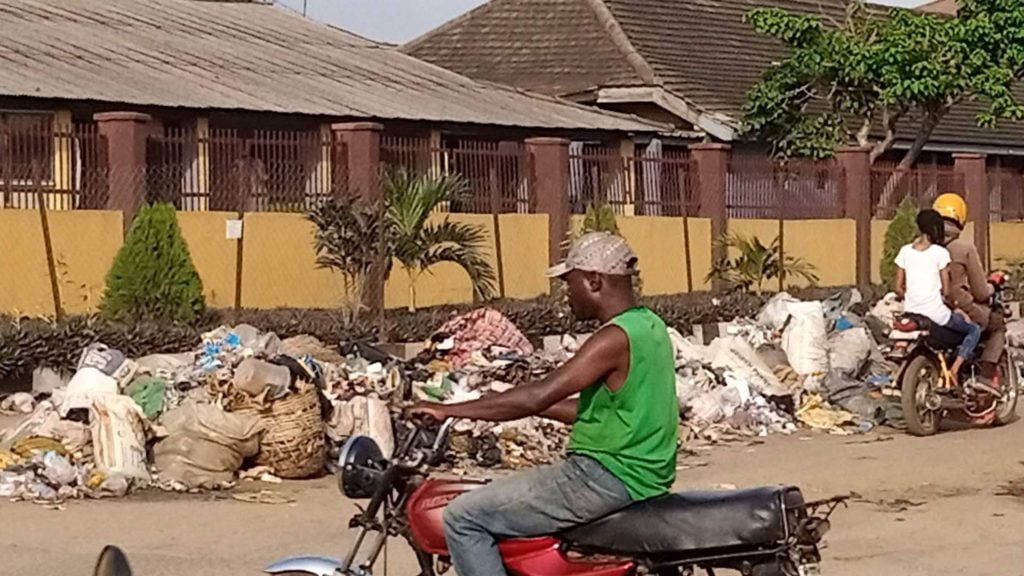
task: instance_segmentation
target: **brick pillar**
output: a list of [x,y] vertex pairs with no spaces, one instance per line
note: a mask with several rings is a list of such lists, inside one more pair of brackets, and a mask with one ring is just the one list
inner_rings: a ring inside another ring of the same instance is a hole
[[380,184],[381,169],[380,158],[380,139],[383,128],[382,124],[369,122],[332,124],[331,129],[336,139],[345,144],[346,154],[348,189],[366,198],[379,198],[381,189]]
[[844,181],[844,216],[856,222],[856,284],[863,287],[871,284],[871,230],[872,210],[870,173],[871,175],[870,147],[846,147],[838,150],[837,157],[838,163],[842,170]]
[[[697,177],[698,217],[711,219],[712,262],[716,262],[727,257],[727,252],[724,246],[719,245],[718,240],[727,233],[727,216],[726,193],[728,173],[728,163],[731,147],[725,144],[711,143],[700,143],[689,146],[694,161]],[[720,283],[715,281],[712,288],[716,290],[721,288]]]
[[569,182],[569,140],[557,138],[532,138],[525,141],[528,156],[531,160],[532,168],[532,180],[537,201],[537,209],[539,213],[547,214],[549,219],[549,262],[554,265],[562,258],[562,245],[569,231],[569,213],[570,209],[568,196]]
[[142,113],[130,112],[108,112],[95,114],[94,119],[98,124],[99,133],[106,138],[108,150],[108,176],[109,190],[106,209],[122,211],[125,232],[145,200],[146,142],[151,129],[151,116]]
[[964,153],[954,155],[956,173],[962,177],[966,200],[968,207],[968,220],[974,222],[974,240],[982,262],[987,266],[988,262],[989,228],[990,217],[988,184],[986,166],[986,157],[981,154]]
[[[347,189],[334,191],[337,193],[352,192],[366,200],[380,200],[382,195],[381,179],[382,173],[380,158],[380,140],[383,127],[380,123],[364,122],[338,123],[331,126],[335,141],[345,143],[345,158],[347,173]],[[381,261],[370,273],[363,302],[372,310],[382,313],[384,306],[384,296],[386,280],[386,262]]]

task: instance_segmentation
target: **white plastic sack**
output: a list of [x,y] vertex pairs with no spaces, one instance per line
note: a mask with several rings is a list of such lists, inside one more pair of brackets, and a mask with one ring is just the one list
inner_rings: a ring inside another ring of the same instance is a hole
[[717,339],[707,348],[710,358],[703,363],[709,364],[716,369],[724,369],[730,371],[733,375],[746,381],[750,388],[763,395],[774,396],[790,395],[793,391],[786,388],[775,374],[771,367],[767,366],[756,352],[742,337],[731,336]]
[[898,301],[898,296],[894,293],[889,293],[881,300],[875,304],[870,313],[870,315],[880,320],[891,330],[895,321],[895,316],[903,312],[903,307],[902,303]]
[[693,399],[689,405],[691,418],[698,422],[713,424],[732,417],[743,404],[742,393],[741,389],[730,385],[717,388]]
[[790,315],[789,305],[801,302],[786,292],[780,292],[771,298],[758,315],[756,319],[758,324],[764,327],[774,330],[780,330],[783,326]]
[[357,396],[351,400],[354,423],[353,430],[355,435],[364,435],[369,437],[377,443],[384,457],[390,457],[394,449],[394,443],[391,419],[387,404],[379,399]]
[[90,408],[95,401],[118,395],[118,380],[96,368],[87,366],[77,371],[69,383],[66,392],[60,405],[60,416],[65,418],[71,409]]
[[673,346],[675,357],[675,363],[677,367],[681,366],[687,363],[688,361],[685,356],[688,349],[692,344],[686,340],[679,331],[674,328],[670,327],[668,329],[669,336]]
[[853,375],[857,373],[870,356],[875,345],[874,341],[866,328],[860,327],[856,327],[835,333],[828,340],[829,350],[828,356],[831,369],[843,374]]
[[786,353],[789,363],[796,373],[803,376],[826,373],[828,369],[828,358],[826,324],[822,304],[816,301],[791,303],[788,308],[792,318],[783,334],[782,347]]
[[93,402],[91,410],[91,433],[94,450],[94,457],[98,469],[110,475],[120,475],[126,478],[148,482],[150,477],[147,465],[145,417],[141,409],[131,397],[117,395],[98,398]]
[[164,415],[164,422],[169,435],[154,446],[154,462],[162,480],[176,481],[190,488],[215,488],[234,479],[235,472],[240,469],[245,458],[254,457],[259,450],[259,440],[262,427],[258,414],[241,414],[225,412],[215,406],[190,402]]

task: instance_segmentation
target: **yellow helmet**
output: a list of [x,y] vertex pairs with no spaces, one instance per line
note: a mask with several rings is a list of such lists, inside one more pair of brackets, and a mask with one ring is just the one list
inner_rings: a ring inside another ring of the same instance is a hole
[[965,224],[967,220],[967,205],[964,199],[960,195],[953,193],[945,193],[936,198],[933,204],[933,209],[939,213],[944,218],[953,221],[962,228]]

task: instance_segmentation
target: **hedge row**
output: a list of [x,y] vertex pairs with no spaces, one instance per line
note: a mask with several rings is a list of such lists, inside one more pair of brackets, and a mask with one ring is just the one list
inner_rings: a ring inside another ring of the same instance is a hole
[[[72,370],[83,348],[94,342],[102,342],[123,351],[130,357],[195,349],[202,333],[223,324],[247,323],[266,331],[276,332],[281,338],[304,334],[312,335],[329,344],[351,341],[377,339],[379,322],[372,318],[363,318],[347,327],[341,312],[329,310],[276,309],[213,312],[196,326],[167,326],[151,324],[115,324],[92,316],[70,317],[59,322],[37,319],[0,318],[0,382],[26,378],[35,367],[42,366],[65,370]],[[739,317],[756,315],[766,298],[743,294],[716,297],[709,294],[684,294],[644,298],[643,303],[656,311],[671,325],[684,330],[691,325],[726,321]],[[593,330],[593,325],[575,323],[565,303],[550,297],[527,301],[498,301],[487,304],[503,312],[534,342],[546,335]],[[394,341],[422,341],[454,314],[471,309],[471,305],[430,308],[413,313],[403,310],[388,311],[385,317],[386,340]],[[836,290],[815,289],[796,292],[797,297],[823,298]]]

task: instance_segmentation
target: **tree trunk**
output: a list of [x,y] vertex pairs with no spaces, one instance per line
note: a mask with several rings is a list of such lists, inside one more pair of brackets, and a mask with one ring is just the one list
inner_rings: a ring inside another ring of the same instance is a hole
[[894,208],[901,199],[897,197],[899,187],[919,157],[942,116],[933,116],[926,119],[912,145],[907,151],[892,174],[888,178],[883,189],[878,205],[882,209]]
[[413,314],[417,309],[416,296],[416,289],[415,285],[418,277],[411,269],[407,272],[409,280],[409,300],[408,311]]

